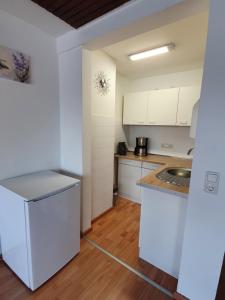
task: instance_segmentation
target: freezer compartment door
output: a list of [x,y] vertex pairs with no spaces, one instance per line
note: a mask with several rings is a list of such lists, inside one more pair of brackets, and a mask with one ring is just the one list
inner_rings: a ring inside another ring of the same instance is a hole
[[80,246],[80,186],[76,187],[73,187],[63,192],[39,201],[26,203],[26,212],[28,236],[28,243],[29,253],[28,257],[30,274],[30,285],[32,290],[35,290],[52,276],[66,264],[79,252]]

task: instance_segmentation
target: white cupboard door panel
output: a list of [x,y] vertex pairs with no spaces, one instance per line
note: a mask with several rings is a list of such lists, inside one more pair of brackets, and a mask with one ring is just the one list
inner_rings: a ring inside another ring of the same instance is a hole
[[28,244],[30,256],[28,257],[29,261],[31,282],[31,289],[34,290],[56,273],[63,266],[67,263],[79,252],[80,244],[80,205],[79,201],[80,197],[80,187],[74,187],[63,192],[39,201],[26,203],[26,209],[28,237]]
[[11,192],[2,186],[0,186],[0,231],[1,245],[2,255],[3,259],[7,264],[19,277],[28,287],[30,286],[29,281],[29,271],[27,261],[27,246],[26,227],[24,207],[24,199],[12,192]]
[[179,99],[177,117],[177,125],[180,126],[191,126],[192,112],[195,102],[196,103],[200,97],[200,86],[190,86],[188,87],[181,87],[179,93]]
[[140,203],[140,188],[141,187],[136,184],[139,179],[140,181],[141,175],[141,168],[134,166],[123,164],[119,164],[119,172],[118,177],[119,193],[120,195],[128,198],[129,199],[134,201]]
[[142,202],[140,228],[140,257],[150,263],[168,273],[178,279],[182,249],[183,236],[185,223],[187,204],[187,199],[171,194],[146,188],[142,188],[141,190]]
[[179,89],[177,88],[169,88],[171,89],[155,90],[149,92],[149,96],[147,114],[147,124],[150,125],[176,125],[176,118],[178,102],[178,97]]
[[148,96],[149,92],[139,92],[137,93],[130,93],[125,95],[124,98],[123,119],[123,124],[132,125],[144,125],[146,122],[146,112],[147,108]]

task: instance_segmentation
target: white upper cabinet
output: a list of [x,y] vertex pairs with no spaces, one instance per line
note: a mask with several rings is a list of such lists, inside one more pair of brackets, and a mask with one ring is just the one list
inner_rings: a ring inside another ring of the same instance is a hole
[[149,92],[138,92],[136,93],[130,93],[125,95],[124,98],[123,120],[123,124],[130,125],[142,125],[146,124],[146,118],[147,108],[148,96]]
[[177,115],[177,125],[180,126],[191,126],[192,112],[195,102],[196,103],[200,97],[200,92],[201,88],[198,86],[190,86],[188,87],[181,87],[179,93],[179,99]]
[[147,112],[147,125],[176,125],[176,121],[177,113],[178,102],[179,88],[169,88],[171,89],[155,90],[149,92],[149,96]]
[[189,86],[187,87],[173,88],[157,90],[153,90],[145,92],[129,93],[124,96],[123,124],[128,125],[153,125],[176,126],[190,126],[191,124],[192,112],[194,105],[200,97],[200,86]]

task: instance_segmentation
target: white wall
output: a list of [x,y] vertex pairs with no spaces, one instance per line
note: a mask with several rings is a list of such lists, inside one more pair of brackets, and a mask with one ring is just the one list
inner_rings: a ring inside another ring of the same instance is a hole
[[128,90],[129,86],[129,82],[127,78],[117,73],[116,76],[116,88],[115,107],[115,138],[114,142],[115,148],[114,150],[116,154],[117,148],[117,146],[119,142],[127,142],[128,127],[126,126],[122,126],[123,110],[123,102],[124,94],[129,91]]
[[[82,164],[83,168],[82,181],[83,185],[82,192],[82,232],[91,228],[91,220],[108,209],[112,206],[113,186],[113,171],[114,149],[114,134],[115,102],[115,92],[116,66],[112,59],[104,53],[100,51],[90,51],[83,49],[82,59],[83,95],[83,112],[82,147],[81,152],[77,154],[76,159],[83,156]],[[108,95],[102,95],[97,91],[95,79],[98,72],[104,71],[110,83],[110,89]],[[72,113],[71,118],[74,122],[75,107],[72,106]],[[71,100],[75,101],[74,95],[75,90],[72,95]],[[70,58],[71,65],[73,66],[73,59]],[[72,162],[72,157],[67,160]],[[74,133],[71,130],[70,136]],[[66,114],[62,117],[66,119]],[[64,93],[67,93],[66,88]],[[73,157],[73,162],[76,160]],[[65,61],[63,65],[65,66]],[[71,86],[72,89],[72,81]]]
[[[190,127],[185,127],[179,128],[181,127],[159,126],[130,126],[128,136],[128,140],[129,146],[132,151],[135,146],[136,142],[136,137],[140,136],[149,137],[149,143],[148,152],[155,154],[169,155],[181,157],[186,157],[187,152],[190,148],[194,147],[194,139],[189,137],[189,133]],[[163,147],[162,148],[162,144],[170,144],[174,147],[168,149]]]
[[138,79],[131,81],[129,90],[130,92],[145,91],[153,89],[163,89],[165,88],[176,87],[194,85],[201,85],[202,80],[202,76],[203,70],[201,69],[198,69],[194,70],[175,73],[171,73],[163,75],[155,76],[139,79]]
[[[91,94],[92,116],[92,219],[104,212],[112,206],[113,190],[113,174],[114,152],[114,137],[115,107],[115,92],[116,70],[115,64],[111,58],[101,51],[95,51],[90,54],[92,55],[91,70],[90,74],[92,79],[91,82]],[[105,95],[101,95],[95,87],[95,76],[101,71],[103,70],[109,80],[110,87],[109,92]]]
[[[182,258],[179,278],[178,291],[192,300],[211,300],[215,299],[216,291],[225,249],[225,159],[225,141],[224,136],[225,120],[224,116],[225,108],[225,86],[224,82],[225,74],[225,40],[220,38],[225,36],[225,23],[224,14],[225,0],[213,0],[211,3],[207,48],[202,90],[200,105],[196,144],[190,192],[188,203],[188,209],[184,239]],[[205,193],[203,189],[205,172],[209,170],[215,171],[220,173],[220,182],[218,193],[216,195]]]
[[59,106],[58,83],[58,60],[56,52],[56,40],[53,38],[30,25],[0,10],[0,45],[21,51],[31,56],[32,84],[25,84],[0,78],[0,138],[1,142],[0,153],[0,179],[11,177],[44,169],[59,169],[60,165],[60,145],[59,122]]
[[80,46],[65,52],[59,55],[60,103],[60,116],[61,148],[61,169],[73,176],[81,178],[82,182],[81,195],[81,231],[85,231],[91,227],[91,210],[90,195],[91,191],[89,185],[90,185],[91,167],[90,165],[91,153],[88,130],[90,130],[89,122],[91,117],[89,107],[89,95],[87,94],[88,90],[85,85],[82,86],[83,83],[90,84],[84,80],[82,84],[82,78],[86,73],[85,54]]
[[83,48],[82,55],[82,66],[83,98],[83,154],[82,152],[83,160],[83,167],[82,186],[81,209],[82,219],[81,228],[82,232],[83,232],[91,228],[92,210],[92,119],[91,114],[92,110],[91,99],[91,86],[92,78],[90,75],[91,71],[92,59],[91,52]]
[[[134,149],[136,141],[136,136],[145,136],[150,138],[150,143],[149,152],[157,154],[171,155],[182,156],[186,156],[187,151],[194,146],[194,140],[189,137],[189,133],[190,127],[146,126],[124,126],[129,128],[127,136],[129,146]],[[161,89],[165,88],[185,86],[194,85],[201,85],[202,77],[202,69],[198,69],[196,70],[188,71],[144,78],[130,81],[129,88],[129,92],[134,92],[145,91],[153,89]],[[174,148],[166,149],[161,146],[163,143],[168,144],[172,144]]]
[[59,106],[58,83],[58,60],[56,52],[56,40],[53,38],[28,24],[0,10],[0,44],[7,47],[19,50],[31,56],[32,84],[25,84],[0,78],[0,138],[1,142],[0,153],[0,179],[48,168],[52,169],[60,167],[60,145],[59,122]]
[[66,33],[74,29],[68,24],[67,24],[60,19],[55,17],[54,15],[40,6],[34,2],[29,0],[0,0],[0,9],[18,18],[23,20],[44,32],[52,36],[57,37]]
[[78,47],[59,55],[59,68],[60,90],[60,113],[61,135],[61,165],[62,169],[72,172],[78,175],[83,175],[82,148],[83,141],[82,138],[82,120],[83,122],[82,113],[82,48]]

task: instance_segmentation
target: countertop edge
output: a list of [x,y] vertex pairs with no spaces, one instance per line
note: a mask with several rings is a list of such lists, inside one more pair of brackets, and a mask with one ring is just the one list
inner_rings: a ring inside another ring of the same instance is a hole
[[[133,154],[130,152],[128,152],[128,155],[123,155],[115,154],[115,157],[118,158],[138,161],[141,162],[145,162],[159,164],[160,166],[151,173],[148,175],[140,179],[137,183],[137,184],[141,187],[152,189],[163,192],[173,194],[179,196],[183,198],[187,198],[189,194],[189,190],[179,191],[180,187],[177,187],[173,185],[168,186],[164,186],[160,185],[163,183],[157,183],[158,180],[155,175],[161,172],[165,169],[169,167],[176,167],[174,168],[180,167],[191,168],[192,160],[193,159],[189,159],[172,156],[149,154],[148,156],[144,157],[138,157]],[[155,183],[152,182],[152,179],[157,181]]]
[[154,190],[165,193],[170,194],[181,197],[182,198],[187,199],[189,194],[188,193],[176,191],[169,188],[167,189],[168,188],[163,188],[157,185],[152,184],[148,183],[143,183],[137,182],[137,185],[141,187],[142,188],[146,188]]

